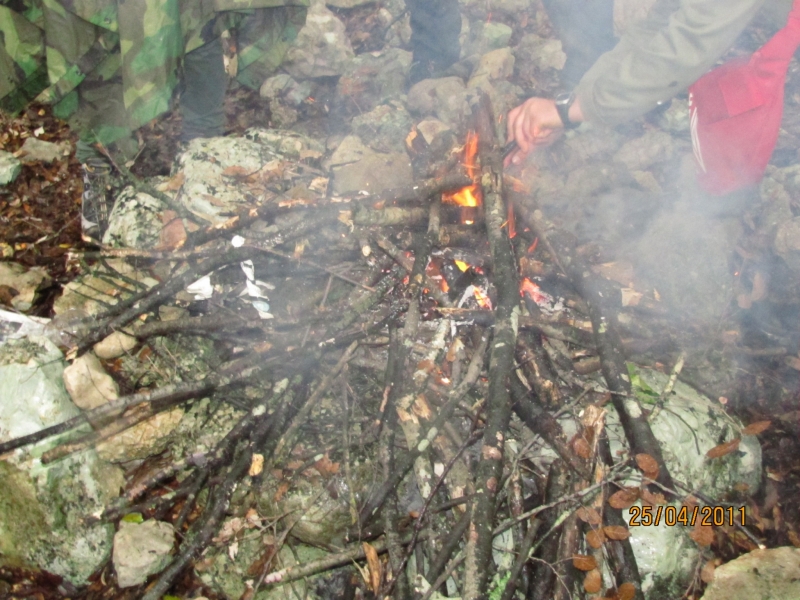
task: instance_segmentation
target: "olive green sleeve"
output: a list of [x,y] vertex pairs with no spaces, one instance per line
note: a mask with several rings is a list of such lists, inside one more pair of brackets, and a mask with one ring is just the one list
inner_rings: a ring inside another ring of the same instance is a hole
[[760,9],[765,0],[659,0],[644,20],[631,26],[614,49],[602,55],[583,77],[575,89],[586,121],[614,126],[638,117],[681,92],[702,75],[732,46],[735,40]]

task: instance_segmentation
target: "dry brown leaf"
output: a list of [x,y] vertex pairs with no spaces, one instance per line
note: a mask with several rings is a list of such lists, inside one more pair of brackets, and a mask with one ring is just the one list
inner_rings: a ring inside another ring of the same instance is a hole
[[636,587],[633,583],[625,582],[619,586],[617,593],[618,600],[633,600],[636,595]]
[[746,427],[742,430],[742,434],[747,435],[758,435],[766,430],[771,427],[771,420],[765,420],[752,423]]
[[245,178],[252,174],[252,171],[241,166],[233,165],[235,166],[230,166],[224,169],[221,174],[225,176],[237,178]]
[[651,455],[644,453],[640,453],[635,456],[635,458],[637,465],[647,478],[652,479],[656,479],[660,468],[658,462]]
[[738,449],[740,442],[740,438],[736,438],[728,442],[723,443],[707,451],[706,456],[712,459],[724,456]]
[[626,539],[630,537],[630,533],[626,526],[619,526],[613,525],[603,527],[603,531],[606,537],[612,540],[617,540],[617,541]]
[[640,491],[640,495],[644,504],[651,506],[663,505],[667,503],[665,496],[659,492],[654,493],[649,491],[646,487],[642,487]]
[[790,357],[785,357],[785,361],[788,366],[796,370],[800,371],[800,358],[792,356]]
[[633,505],[639,498],[639,488],[628,487],[630,488],[624,488],[616,492],[609,497],[608,500],[609,505],[616,509],[621,510],[626,509]]
[[382,565],[378,553],[374,547],[367,542],[363,542],[362,544],[369,569],[370,581],[368,582],[371,591],[376,591],[380,589],[382,578]]
[[317,461],[314,464],[315,469],[323,476],[330,476],[338,473],[340,465],[338,462],[332,462],[327,453]]
[[591,447],[586,439],[583,436],[579,436],[573,439],[572,446],[573,450],[578,457],[585,459],[589,459],[591,456]]
[[584,579],[584,590],[588,593],[596,593],[600,591],[602,586],[602,577],[600,571],[597,569],[593,569],[587,573]]
[[590,555],[574,554],[572,557],[573,566],[577,569],[581,571],[589,571],[597,569],[597,563],[594,557]]
[[576,513],[579,519],[584,522],[589,523],[590,525],[599,526],[602,522],[602,517],[596,509],[592,507],[583,507],[583,506],[577,509]]
[[181,248],[187,240],[187,233],[182,220],[178,216],[176,212],[171,210],[165,210],[161,216],[163,226],[159,235],[159,242],[156,249],[161,250],[172,250]]
[[275,493],[273,499],[275,503],[279,502],[290,488],[289,482],[283,481],[279,485]]
[[800,547],[800,537],[796,532],[792,530],[788,530],[787,532],[787,536],[792,544],[792,545],[796,547]]
[[701,570],[700,576],[702,581],[707,584],[709,584],[713,581],[715,574],[715,570],[718,563],[718,559],[711,559],[706,562]]
[[605,536],[602,529],[593,529],[586,533],[586,540],[590,547],[597,549],[601,548],[605,540]]
[[181,171],[177,174],[169,179],[163,187],[159,186],[159,191],[176,191],[181,188],[185,181],[185,175],[183,171]]
[[714,535],[713,528],[708,525],[703,525],[698,521],[693,529],[690,533],[690,538],[694,540],[699,546],[709,546],[714,540]]
[[264,455],[259,453],[253,453],[251,459],[251,464],[249,468],[248,474],[250,477],[254,477],[260,475],[263,470],[264,464]]
[[596,273],[607,279],[614,281],[624,286],[630,287],[634,277],[634,267],[632,263],[628,261],[621,260],[621,261],[610,262],[592,266],[592,270]]

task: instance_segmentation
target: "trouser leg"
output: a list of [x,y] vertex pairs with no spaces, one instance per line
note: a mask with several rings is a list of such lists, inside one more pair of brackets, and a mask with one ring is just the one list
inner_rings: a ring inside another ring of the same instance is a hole
[[199,137],[212,137],[222,135],[225,129],[225,118],[223,104],[228,81],[224,66],[222,44],[220,37],[186,54],[184,60],[184,72],[183,87],[180,99],[181,114],[183,119],[181,137],[181,141],[187,141]]
[[600,55],[610,50],[616,45],[617,41],[614,35],[613,0],[543,0],[544,6],[557,35],[561,41],[567,60],[561,75],[562,84],[568,88],[574,87],[583,75],[594,63]]
[[410,78],[413,83],[422,79],[436,75],[460,59],[460,48],[459,37],[461,30],[461,18],[458,0],[405,0],[409,11],[412,31],[411,42],[413,53],[413,63]]

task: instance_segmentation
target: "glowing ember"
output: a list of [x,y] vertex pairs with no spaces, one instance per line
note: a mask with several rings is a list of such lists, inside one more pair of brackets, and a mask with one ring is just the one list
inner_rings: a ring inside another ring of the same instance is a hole
[[469,264],[465,262],[458,260],[454,260],[455,264],[460,271],[465,272],[469,269]]
[[484,293],[481,289],[476,286],[473,289],[474,296],[476,301],[480,307],[488,309],[492,309],[492,304],[490,299],[488,295]]
[[[443,195],[443,201],[464,207],[473,208],[481,205],[481,193],[477,185],[474,184],[461,189],[457,192]],[[476,161],[478,145],[478,135],[471,130],[467,135],[464,151],[463,163],[468,176],[474,180],[477,173],[477,168]],[[475,220],[464,217],[465,224],[472,224]]]
[[540,287],[529,279],[524,277],[520,285],[520,295],[524,297],[526,295],[535,303],[540,306],[548,305],[552,300],[549,295],[541,291]]

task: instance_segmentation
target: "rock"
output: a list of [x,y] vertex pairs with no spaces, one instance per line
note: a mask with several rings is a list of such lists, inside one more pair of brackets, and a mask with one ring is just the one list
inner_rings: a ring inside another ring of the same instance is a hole
[[361,114],[370,111],[386,100],[398,98],[404,93],[407,79],[412,63],[412,53],[398,48],[390,48],[383,51],[360,54],[348,64],[337,84],[336,93],[337,101],[348,110]]
[[308,82],[299,83],[287,74],[279,74],[267,79],[261,87],[259,92],[261,97],[268,99],[280,98],[291,106],[296,107],[301,105],[311,94],[311,84]]
[[162,570],[171,560],[171,553],[174,543],[174,532],[172,527],[169,523],[153,520],[149,520],[141,523],[120,522],[120,530],[114,535],[113,554],[113,562],[117,577],[117,583],[120,588],[132,587],[143,584],[149,576]]
[[[533,3],[532,0],[493,0],[488,8],[492,13],[498,13],[515,19],[519,18],[521,12],[529,10]],[[462,0],[461,4],[467,7],[478,9],[487,10],[487,4],[487,3],[481,0]]]
[[658,163],[670,160],[674,154],[675,144],[671,135],[663,131],[652,129],[639,138],[628,141],[620,148],[614,156],[614,160],[623,164],[630,170],[646,170]]
[[407,103],[410,112],[423,117],[434,115],[441,121],[458,130],[469,112],[467,101],[467,90],[462,80],[456,77],[448,77],[437,79],[429,79],[420,81],[409,90]]
[[378,194],[383,190],[408,184],[414,178],[407,154],[394,152],[386,153],[378,153],[363,145],[356,136],[347,136],[328,162],[333,174],[333,193],[343,195],[365,191],[371,194]]
[[305,24],[288,50],[283,66],[290,75],[297,79],[337,76],[344,72],[347,65],[355,56],[343,23],[321,2],[312,5],[308,10]]
[[[676,382],[673,393],[668,399],[665,406],[651,422],[653,433],[660,443],[665,462],[673,478],[682,482],[691,481],[694,489],[708,497],[717,499],[730,496],[736,486],[743,484],[755,493],[761,480],[761,448],[755,436],[741,435],[743,427],[739,421],[728,415],[720,405],[683,383]],[[667,526],[663,521],[659,526],[631,527],[631,542],[642,578],[645,597],[651,600],[680,597],[692,575],[698,551],[697,546],[688,536],[691,528],[679,526]],[[623,447],[624,434],[614,411],[610,409],[606,422],[613,454]],[[668,375],[649,369],[639,369],[638,374],[642,382],[659,393],[667,383]],[[737,437],[742,439],[738,451],[716,459],[707,459],[706,452],[721,443]],[[628,481],[626,485],[638,485],[640,481]],[[631,511],[627,511],[624,518],[629,521]],[[645,408],[653,408],[644,403]]]
[[13,154],[4,151],[0,151],[0,185],[7,185],[13,182],[21,172],[21,162]]
[[135,347],[138,342],[136,338],[120,331],[115,331],[107,337],[96,344],[93,349],[96,356],[103,360],[107,360],[119,357],[127,353]]
[[496,49],[502,48],[507,46],[513,32],[512,28],[505,24],[496,21],[488,22],[480,21],[472,25],[465,40],[462,43],[462,56],[466,57],[475,55],[479,56]]
[[109,216],[109,223],[102,240],[105,245],[116,247],[148,249],[152,249],[158,245],[163,227],[161,216],[166,207],[161,201],[143,192],[137,192],[132,186],[128,186],[119,193]]
[[456,134],[454,130],[438,119],[428,117],[417,124],[417,131],[421,134],[430,148],[432,155],[442,155],[450,150],[456,142]]
[[514,69],[515,59],[510,48],[502,48],[489,52],[482,56],[478,64],[473,71],[467,87],[475,87],[485,80],[491,82],[507,79],[513,74]]
[[97,444],[96,450],[101,459],[114,463],[124,463],[134,460],[142,460],[160,453],[164,451],[172,440],[170,436],[182,419],[184,412],[183,408],[175,408],[169,411],[161,412],[146,420]]
[[34,303],[37,292],[50,284],[51,279],[44,269],[40,267],[35,267],[28,269],[18,263],[6,262],[0,262],[0,286],[6,286],[17,293],[10,300],[11,306],[22,313],[31,309]]
[[672,134],[684,134],[690,130],[690,115],[688,103],[686,99],[675,98],[671,101],[670,105],[658,118],[659,125],[666,131]]
[[338,8],[342,8],[347,9],[365,5],[376,1],[374,0],[326,0],[325,3],[328,6]]
[[793,600],[800,597],[800,549],[793,547],[780,547],[771,549],[755,550],[716,568],[713,579],[700,600]]
[[800,274],[800,217],[795,217],[790,220],[782,223],[778,225],[773,243],[775,253],[783,259],[789,267],[796,275]]
[[372,111],[355,117],[352,121],[351,125],[354,133],[362,139],[366,140],[371,148],[380,152],[405,152],[405,138],[411,130],[413,123],[412,118],[401,103],[397,102],[392,103],[379,105]]
[[544,71],[549,69],[558,70],[563,69],[566,60],[566,56],[563,51],[560,40],[548,38],[543,38],[535,34],[527,34],[521,39],[519,44],[515,49],[515,55],[522,61],[530,61],[531,65],[540,71]]
[[[93,450],[82,451],[47,465],[41,465],[40,455],[64,439],[60,436],[21,450],[0,462],[0,553],[0,562],[14,564],[23,561],[64,577],[75,585],[84,585],[91,574],[107,559],[111,549],[113,526],[101,524],[86,526],[84,516],[100,510],[118,495],[124,481],[121,470],[99,460]],[[79,411],[70,400],[62,382],[63,354],[46,338],[24,338],[8,341],[0,347],[0,441],[6,441],[64,421],[78,415]]]
[[254,176],[261,173],[265,178],[280,167],[281,161],[321,157],[325,149],[321,144],[300,134],[282,130],[269,130],[254,128],[246,131],[244,138],[219,137],[215,138],[199,138],[191,141],[184,152],[177,159],[177,169],[184,179],[181,198],[186,208],[202,219],[215,224],[226,221],[234,213],[249,205],[241,179],[231,175],[245,173]]
[[51,163],[69,155],[71,151],[71,144],[67,141],[57,144],[41,140],[33,137],[28,137],[25,141],[20,149],[21,159],[22,163],[42,162],[47,163]]
[[91,272],[83,274],[66,285],[62,294],[54,303],[54,313],[58,316],[66,318],[73,314],[81,318],[86,318],[100,314],[105,311],[108,305],[114,305],[119,301],[120,297],[124,297],[141,289],[133,286],[130,280],[136,281],[149,288],[157,284],[156,280],[144,272],[136,269],[121,259],[112,259],[105,262],[120,274],[125,276],[128,281],[116,278],[114,272],[107,272],[103,266],[98,264]]
[[64,370],[63,375],[65,386],[75,405],[85,410],[93,409],[119,397],[119,389],[115,381],[105,371],[98,358],[92,352],[88,352],[78,358]]

